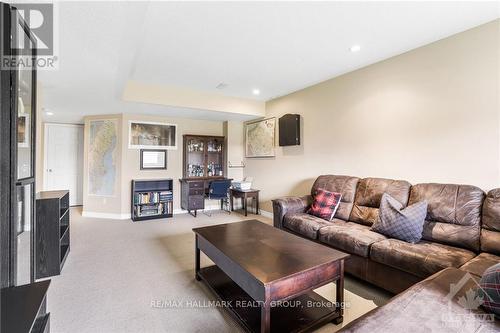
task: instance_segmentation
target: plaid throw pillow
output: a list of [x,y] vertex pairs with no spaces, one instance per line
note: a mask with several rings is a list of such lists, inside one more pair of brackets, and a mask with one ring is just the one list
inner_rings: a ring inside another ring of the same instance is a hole
[[314,198],[314,202],[313,203],[307,212],[308,214],[316,216],[329,221],[332,219],[340,203],[341,198],[341,194],[339,193],[327,191],[323,189],[318,189]]
[[488,268],[483,275],[479,283],[480,287],[477,292],[480,299],[482,299],[482,306],[486,311],[495,315],[500,320],[500,263]]
[[422,238],[423,227],[427,213],[427,202],[425,201],[418,202],[403,209],[403,205],[398,201],[385,192],[382,197],[379,209],[379,217],[370,230],[375,231],[390,237],[395,238],[412,243],[417,243]]

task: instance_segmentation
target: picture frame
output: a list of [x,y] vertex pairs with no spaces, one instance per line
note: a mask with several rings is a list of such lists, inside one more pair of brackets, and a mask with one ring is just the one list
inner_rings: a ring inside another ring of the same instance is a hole
[[163,149],[140,149],[140,170],[167,170],[167,150]]
[[275,157],[276,117],[271,117],[245,123],[245,156],[248,158],[252,158]]
[[152,122],[129,120],[129,136],[128,140],[129,142],[128,149],[158,149],[177,150],[177,125],[173,124],[158,122]]

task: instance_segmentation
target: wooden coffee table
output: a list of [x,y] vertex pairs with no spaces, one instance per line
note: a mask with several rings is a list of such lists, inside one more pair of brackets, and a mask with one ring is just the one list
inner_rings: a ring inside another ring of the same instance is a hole
[[[331,321],[337,324],[343,322],[344,260],[350,255],[285,232],[256,220],[239,222],[192,229],[195,234],[195,276],[197,280],[203,280],[222,302],[218,302],[249,332],[305,332]],[[331,302],[312,291],[320,286],[336,281],[336,302]],[[216,265],[200,268],[200,251],[206,254]]]

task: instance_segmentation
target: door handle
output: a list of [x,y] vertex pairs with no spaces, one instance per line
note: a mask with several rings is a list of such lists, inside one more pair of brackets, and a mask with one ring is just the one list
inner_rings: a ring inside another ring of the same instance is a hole
[[51,172],[52,172],[52,169],[49,169],[46,171]]

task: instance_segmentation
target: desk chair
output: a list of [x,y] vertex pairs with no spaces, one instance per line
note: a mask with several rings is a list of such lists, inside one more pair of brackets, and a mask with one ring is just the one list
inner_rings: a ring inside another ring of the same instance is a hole
[[[208,193],[205,197],[209,200],[220,200],[221,210],[225,210],[230,214],[229,202],[228,191],[231,185],[231,179],[223,179],[221,180],[214,180],[210,182],[209,187]],[[212,216],[211,215],[204,210],[204,214],[208,216]],[[224,204],[227,207],[224,209]]]

